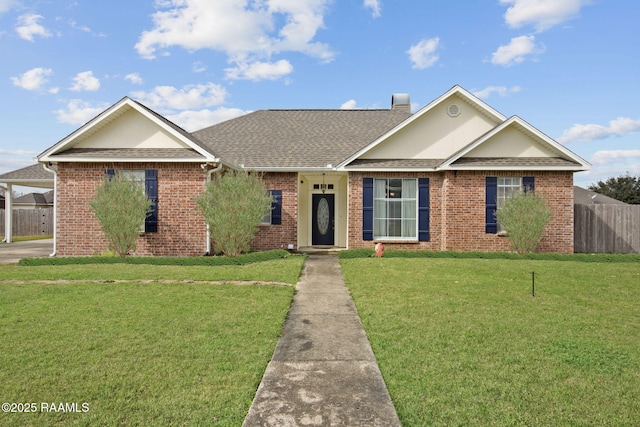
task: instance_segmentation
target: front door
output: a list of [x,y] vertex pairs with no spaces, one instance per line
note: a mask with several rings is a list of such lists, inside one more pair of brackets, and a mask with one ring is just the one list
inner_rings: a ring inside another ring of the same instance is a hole
[[335,221],[334,214],[334,194],[313,194],[312,201],[313,205],[312,210],[312,245],[321,245],[334,246],[334,225]]

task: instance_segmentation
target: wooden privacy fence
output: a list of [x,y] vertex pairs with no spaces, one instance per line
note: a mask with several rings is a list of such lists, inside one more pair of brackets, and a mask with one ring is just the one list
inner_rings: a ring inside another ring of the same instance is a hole
[[640,205],[632,205],[603,204],[599,205],[574,205],[574,251],[590,253],[640,253]]
[[[13,236],[26,236],[49,235],[53,235],[53,208],[44,208],[42,209],[14,209],[12,217],[13,231]],[[0,235],[5,235],[5,217],[6,213],[4,209],[0,209]]]

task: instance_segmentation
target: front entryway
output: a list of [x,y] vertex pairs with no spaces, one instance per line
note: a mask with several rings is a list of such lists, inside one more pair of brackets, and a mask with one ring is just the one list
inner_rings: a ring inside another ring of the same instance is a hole
[[334,194],[313,194],[312,199],[312,245],[316,246],[325,245],[330,246],[334,246],[334,231],[335,227],[334,204]]

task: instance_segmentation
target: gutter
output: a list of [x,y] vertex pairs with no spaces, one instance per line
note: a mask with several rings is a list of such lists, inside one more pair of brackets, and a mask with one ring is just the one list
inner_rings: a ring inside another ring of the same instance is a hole
[[50,168],[51,163],[47,164],[43,163],[43,168],[49,172],[53,173],[54,177],[54,195],[53,206],[54,204],[53,213],[53,252],[48,256],[52,257],[56,256],[57,248],[57,212],[58,204],[57,199],[58,195],[57,186],[57,171]]
[[[207,224],[206,229],[206,249],[205,256],[211,255],[210,227],[209,224]],[[207,184],[211,181],[213,174],[219,172],[223,166],[222,162],[219,162],[215,167],[207,171]],[[201,164],[201,168],[205,169],[212,164],[206,163],[205,164]]]

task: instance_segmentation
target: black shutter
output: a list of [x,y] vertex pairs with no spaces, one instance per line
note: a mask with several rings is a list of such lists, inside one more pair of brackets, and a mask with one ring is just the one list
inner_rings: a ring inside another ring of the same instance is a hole
[[429,178],[419,178],[418,181],[418,241],[430,241],[429,220],[430,198]]
[[530,176],[532,177],[523,177],[522,181],[523,185],[523,191],[526,193],[530,192],[533,193],[534,191],[534,177]]
[[158,195],[157,174],[157,170],[145,170],[145,192],[148,198],[152,203],[150,211],[145,220],[145,232],[157,232],[158,228]]
[[373,240],[373,207],[374,197],[373,178],[363,178],[363,201],[362,214],[363,240],[369,241]]
[[485,225],[486,233],[497,233],[497,220],[495,215],[497,208],[497,177],[486,177],[486,206],[486,220],[485,218],[486,224]]
[[272,208],[271,215],[271,225],[280,225],[282,222],[282,190],[270,190],[271,195],[273,199],[271,207]]

